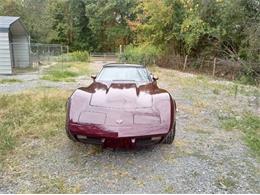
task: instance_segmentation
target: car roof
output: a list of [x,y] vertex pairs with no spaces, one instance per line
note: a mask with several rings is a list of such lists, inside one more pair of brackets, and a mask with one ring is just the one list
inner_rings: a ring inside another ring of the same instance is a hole
[[111,63],[103,65],[103,67],[142,67],[140,68],[144,67],[145,67],[145,66],[137,64],[126,64],[114,63]]

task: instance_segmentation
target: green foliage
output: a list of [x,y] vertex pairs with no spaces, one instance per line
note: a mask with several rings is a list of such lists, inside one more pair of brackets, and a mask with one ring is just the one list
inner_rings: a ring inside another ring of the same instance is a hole
[[31,41],[36,42],[46,42],[46,39],[49,35],[50,30],[51,26],[51,19],[47,9],[48,5],[48,1],[47,0],[41,1],[43,0],[25,0],[27,1],[19,0],[2,0],[0,3],[1,4],[0,9],[0,15],[15,16],[20,16],[27,29],[30,33],[31,39]]
[[138,16],[139,20],[144,21],[146,22],[140,23],[139,24],[137,30],[138,30],[139,36],[139,40],[151,43],[157,46],[162,45],[164,45],[171,37],[171,31],[167,30],[167,29],[171,28],[172,18],[171,14],[168,14],[172,12],[172,11],[171,7],[166,5],[163,0],[144,0],[142,4],[139,4],[137,12],[138,12]]
[[207,35],[206,23],[201,19],[197,16],[192,16],[194,15],[190,16],[184,20],[181,26],[181,32],[183,35],[183,39],[185,43],[188,55],[190,53],[191,49],[196,47],[198,44],[202,36],[203,37],[206,33]]
[[237,80],[239,83],[248,85],[248,84],[252,85],[256,85],[259,84],[259,79],[258,81],[254,78],[255,77],[249,74],[245,73],[245,74],[240,75]]
[[62,60],[63,60],[67,62],[74,62],[72,61],[76,62],[74,61],[86,62],[90,60],[90,57],[88,52],[86,51],[74,51],[76,52],[72,52],[68,54],[63,55]]
[[160,49],[167,64],[174,55],[183,56],[188,55],[192,57],[218,57],[227,59],[243,66],[243,73],[242,80],[248,80],[252,84],[251,77],[255,80],[259,75],[259,65],[260,57],[259,53],[260,43],[259,39],[260,29],[259,0],[253,0],[144,0],[140,1],[136,0],[38,0],[0,0],[0,15],[12,15],[21,16],[22,20],[29,31],[33,42],[59,43],[69,45],[71,51],[102,51],[100,52],[118,51],[120,45],[126,46],[131,44],[138,45],[152,45]]
[[49,1],[49,13],[52,19],[52,25],[51,29],[52,35],[49,41],[56,43],[56,42],[65,44],[70,46],[70,51],[81,50],[91,50],[93,46],[93,35],[91,30],[89,27],[89,19],[86,15],[85,2],[81,0],[75,0],[67,1],[58,0],[54,1]]
[[260,117],[250,114],[245,114],[242,118],[238,117],[231,117],[222,119],[222,126],[227,130],[239,129],[240,130],[245,134],[245,140],[247,144],[256,154],[256,155],[260,156]]
[[155,64],[155,62],[160,54],[160,50],[156,47],[151,45],[143,45],[135,47],[132,45],[130,45],[126,47],[124,53],[122,53],[120,57],[120,61],[130,63],[142,64],[147,65],[151,65]]
[[16,79],[0,79],[0,84],[12,83],[16,83],[19,82],[17,83],[22,82],[22,80]]
[[124,1],[120,0],[86,0],[86,14],[89,18],[90,27],[94,34],[93,38],[96,45],[94,46],[96,50],[101,51],[115,51],[119,49],[119,45],[126,45],[132,42],[133,38],[133,33],[129,27],[128,22],[134,20],[135,16],[134,9],[138,1],[136,0],[128,0]]

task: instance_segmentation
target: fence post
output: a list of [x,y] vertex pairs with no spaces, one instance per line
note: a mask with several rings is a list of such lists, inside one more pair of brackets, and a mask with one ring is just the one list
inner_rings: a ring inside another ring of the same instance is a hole
[[39,48],[39,44],[37,44],[37,64],[39,70],[40,61]]
[[205,58],[206,57],[203,57],[199,68],[200,72],[202,69],[203,65]]
[[213,63],[213,74],[212,72],[213,78],[215,76],[216,62],[216,58],[215,56]]
[[62,45],[60,46],[61,52],[61,60],[62,62],[61,61],[62,65],[62,73],[63,71],[63,46]]
[[50,62],[50,46],[48,44],[48,65]]
[[187,56],[186,54],[185,59],[183,66],[183,71],[185,71],[187,62],[188,54]]
[[256,100],[256,109],[258,112],[259,106],[259,93],[257,89],[255,89],[254,92],[255,98],[256,96],[255,102]]
[[236,84],[235,86],[235,90],[234,95],[235,99],[236,99],[238,91],[238,85]]

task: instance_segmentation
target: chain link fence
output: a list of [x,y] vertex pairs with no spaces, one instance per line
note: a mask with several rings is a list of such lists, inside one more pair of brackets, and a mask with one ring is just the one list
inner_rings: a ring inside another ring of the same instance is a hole
[[[259,83],[260,79],[260,61],[256,59],[257,60],[243,60],[236,56],[232,58],[231,56],[226,57],[222,55],[214,57],[215,56],[202,55],[197,57],[186,55],[183,56],[179,55],[170,55],[168,56],[162,57],[156,60],[156,64],[163,67],[171,68],[183,71],[198,72],[202,72],[214,76],[226,78],[232,80],[236,79],[240,75],[246,74],[250,74],[253,79],[255,79],[255,83]],[[260,49],[257,55],[260,56]]]
[[91,61],[100,61],[104,62],[109,61],[116,61],[114,62],[118,61],[118,55],[120,54],[113,52],[91,52],[90,55]]
[[28,44],[14,43],[10,43],[11,57],[13,73],[17,74],[22,73],[34,72],[38,72],[42,66],[50,65],[57,62],[63,64],[66,59],[65,59],[69,51],[69,50],[68,46],[64,46],[59,44],[48,44],[32,43]]

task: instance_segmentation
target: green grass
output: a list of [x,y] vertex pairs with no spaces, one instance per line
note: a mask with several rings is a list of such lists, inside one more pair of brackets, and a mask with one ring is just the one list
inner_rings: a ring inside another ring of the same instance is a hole
[[222,127],[227,130],[232,130],[237,129],[242,131],[245,135],[244,139],[247,144],[252,150],[256,155],[256,156],[260,157],[260,117],[249,113],[245,114],[241,117],[229,117],[221,120],[222,122]]
[[168,186],[166,186],[164,190],[164,193],[169,194],[175,193],[174,192],[174,188],[170,185]]
[[22,81],[23,80],[15,79],[0,79],[0,84],[13,83],[21,83]]
[[81,62],[73,62],[75,63],[70,63],[56,64],[50,67],[46,70],[45,69],[43,76],[40,78],[44,80],[54,81],[58,81],[71,82],[75,81],[75,77],[82,75],[88,75],[89,73],[89,68],[87,63]]
[[42,77],[43,80],[58,81],[72,82],[74,81],[73,77],[79,76],[78,75],[77,73],[65,70],[66,71],[58,70],[51,70],[53,71],[49,71],[48,74],[47,74]]
[[56,177],[53,178],[47,175],[41,175],[41,173],[39,178],[38,178],[41,184],[39,188],[38,187],[36,191],[33,191],[33,193],[53,193],[79,193],[80,191],[80,186],[69,185],[65,183],[66,179],[64,178]]
[[231,177],[222,177],[217,180],[217,185],[222,188],[227,189],[233,189],[235,187],[236,183]]
[[64,128],[65,112],[65,104],[66,100],[70,93],[66,91],[62,90],[52,89],[44,89],[39,90],[28,91],[20,94],[4,95],[0,95],[0,158],[9,151],[15,147],[19,143],[21,139],[32,138],[38,138],[47,139],[51,137],[56,135],[60,130]]
[[[178,86],[182,86],[184,88],[192,91],[200,89],[203,90],[210,90],[216,95],[227,94],[225,95],[232,96],[243,95],[248,96],[252,96],[252,95],[256,96],[260,94],[260,90],[256,86],[246,85],[241,84],[234,82],[229,82],[224,80],[220,80],[218,81],[213,79],[209,76],[202,75],[192,76],[176,76],[176,74],[180,74],[178,72],[170,69],[167,69],[161,68],[154,66],[150,67],[149,66],[149,70],[160,78],[162,79],[162,81],[170,83],[170,86],[174,87]],[[159,82],[160,84],[160,79]]]

